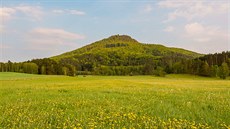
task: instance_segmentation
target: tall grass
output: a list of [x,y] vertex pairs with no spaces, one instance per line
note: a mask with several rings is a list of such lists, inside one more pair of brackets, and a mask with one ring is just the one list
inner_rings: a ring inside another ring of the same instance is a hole
[[186,75],[169,75],[164,78],[149,76],[90,76],[84,77],[80,76],[76,77],[56,76],[33,75],[14,73],[0,73],[0,128],[230,128],[230,81]]

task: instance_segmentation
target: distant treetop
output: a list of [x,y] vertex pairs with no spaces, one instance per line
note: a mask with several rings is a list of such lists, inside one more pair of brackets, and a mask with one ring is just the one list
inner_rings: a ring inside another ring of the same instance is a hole
[[116,34],[118,35],[113,35],[108,38],[104,39],[105,40],[119,41],[128,42],[135,42],[140,43],[138,41],[127,35],[122,35]]

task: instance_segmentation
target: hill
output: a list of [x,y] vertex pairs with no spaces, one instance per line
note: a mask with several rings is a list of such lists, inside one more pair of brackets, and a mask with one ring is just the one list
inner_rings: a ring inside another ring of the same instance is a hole
[[115,35],[110,37],[109,37],[85,46],[76,50],[52,57],[50,58],[62,64],[68,64],[76,66],[77,71],[81,71],[94,72],[94,74],[119,75],[125,75],[129,73],[140,74],[152,74],[154,69],[158,66],[167,65],[164,63],[171,63],[171,65],[176,62],[183,59],[193,59],[203,55],[198,53],[179,48],[172,48],[157,44],[147,44],[141,43],[127,35]]
[[224,79],[229,76],[230,62],[230,52],[225,52],[206,55],[203,56],[202,54],[179,48],[172,48],[157,44],[147,44],[141,43],[127,35],[115,35],[110,37],[109,37],[85,46],[81,48],[56,56],[48,58],[40,59],[32,59],[34,60],[18,63],[13,63],[9,61],[6,63],[0,63],[0,71],[5,72],[20,72],[36,74],[57,75],[66,75],[73,76],[81,74],[86,75],[86,74],[97,75],[151,75],[164,76],[167,72],[167,74],[176,73],[191,74],[205,76],[220,77]]
[[133,56],[137,57],[142,56],[147,56],[160,58],[166,56],[171,55],[175,55],[187,58],[195,58],[201,56],[202,54],[179,48],[172,48],[157,44],[147,44],[141,43],[127,35],[113,35],[113,36],[101,40],[85,46],[81,48],[56,56],[50,58],[57,60],[60,60],[64,58],[70,58],[72,57],[77,58],[84,55],[88,54],[97,55],[109,55],[113,53],[113,54],[125,56]]

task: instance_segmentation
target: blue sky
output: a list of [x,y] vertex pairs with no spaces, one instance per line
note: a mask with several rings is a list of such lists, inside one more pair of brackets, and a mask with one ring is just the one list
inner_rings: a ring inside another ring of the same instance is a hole
[[43,58],[52,56],[66,52],[116,34],[124,34],[129,35],[140,42],[145,43],[153,43],[160,44],[171,47],[178,47],[202,53],[212,53],[230,50],[229,24],[230,20],[229,0],[198,0],[194,1],[190,0],[106,0],[61,0],[57,1],[47,0],[10,0],[8,1],[1,1],[0,14],[1,56],[0,61],[6,61],[10,60],[14,62],[30,60],[36,58]]

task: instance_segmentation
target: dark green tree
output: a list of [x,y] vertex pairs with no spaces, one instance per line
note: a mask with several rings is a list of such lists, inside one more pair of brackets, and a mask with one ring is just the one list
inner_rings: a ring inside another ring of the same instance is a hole
[[226,79],[227,76],[229,76],[229,68],[227,64],[228,63],[223,62],[219,69],[219,77],[223,79]]
[[34,63],[23,63],[23,71],[24,73],[37,74],[38,72],[38,66]]
[[213,77],[218,77],[218,71],[219,69],[217,65],[212,65],[210,69],[210,76]]
[[179,74],[177,73],[183,73],[183,68],[181,62],[177,62],[173,64],[173,73]]
[[201,66],[199,70],[199,75],[204,76],[210,76],[210,69],[208,64],[206,60],[205,62],[203,62],[202,61]]

